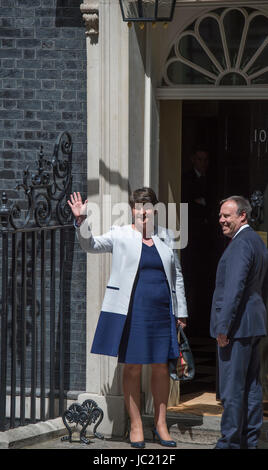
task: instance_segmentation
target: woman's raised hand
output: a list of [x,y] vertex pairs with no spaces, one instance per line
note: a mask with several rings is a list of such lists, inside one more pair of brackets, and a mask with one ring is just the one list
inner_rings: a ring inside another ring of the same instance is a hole
[[74,193],[70,195],[71,202],[70,200],[67,201],[71,209],[73,214],[76,219],[80,219],[82,215],[83,218],[87,217],[86,216],[86,208],[88,200],[87,200],[83,203],[81,196],[79,192],[75,193],[74,191]]

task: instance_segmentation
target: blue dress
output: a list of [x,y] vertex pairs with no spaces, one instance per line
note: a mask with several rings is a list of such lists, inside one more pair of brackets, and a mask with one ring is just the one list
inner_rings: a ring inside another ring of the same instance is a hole
[[141,257],[138,271],[132,293],[129,309],[120,344],[118,358],[118,362],[137,364],[167,363],[168,359],[179,357],[179,349],[176,330],[176,320],[172,312],[172,307],[169,287],[161,259],[154,244],[150,247],[143,243]]

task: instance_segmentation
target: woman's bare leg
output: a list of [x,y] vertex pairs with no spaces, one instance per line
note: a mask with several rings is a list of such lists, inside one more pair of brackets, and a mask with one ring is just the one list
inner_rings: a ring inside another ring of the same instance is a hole
[[124,364],[123,377],[123,387],[125,403],[129,415],[130,421],[130,440],[133,442],[138,442],[144,440],[142,421],[140,411],[140,397],[141,389],[140,391],[141,381],[141,373],[142,365],[138,364]]
[[169,396],[170,386],[170,380],[169,375],[168,368],[167,364],[151,364],[152,368],[151,384],[151,388],[154,401],[155,419],[155,426],[158,432],[162,439],[167,440],[171,440],[170,434],[169,434],[166,422],[166,413],[168,400]]

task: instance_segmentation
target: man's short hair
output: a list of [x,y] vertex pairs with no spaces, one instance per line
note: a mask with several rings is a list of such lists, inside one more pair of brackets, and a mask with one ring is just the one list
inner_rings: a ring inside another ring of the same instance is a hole
[[208,149],[204,146],[200,145],[202,146],[194,146],[192,149],[191,156],[192,158],[196,156],[198,152],[207,153],[205,154],[209,155],[209,153]]
[[240,196],[234,195],[236,196],[231,196],[221,201],[220,202],[220,208],[225,202],[229,201],[233,201],[236,202],[237,206],[237,214],[240,215],[244,212],[246,213],[247,220],[249,221],[251,217],[252,208],[250,204],[249,200],[242,196]]

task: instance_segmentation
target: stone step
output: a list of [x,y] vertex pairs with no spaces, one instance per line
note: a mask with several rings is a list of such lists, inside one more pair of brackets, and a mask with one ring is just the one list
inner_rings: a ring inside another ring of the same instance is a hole
[[[192,442],[204,444],[215,444],[220,436],[220,418],[216,417],[199,416],[175,413],[173,414],[168,414],[167,422],[171,437],[178,442],[187,443],[192,443]],[[152,438],[153,416],[148,415],[144,415],[143,418],[145,438],[149,439]]]
[[[217,416],[205,416],[182,413],[169,413],[168,416],[167,421],[171,437],[178,442],[181,443],[209,444],[211,445],[215,444],[221,435],[220,428],[221,417]],[[143,418],[145,439],[152,439],[153,416],[151,415],[144,415]],[[268,448],[268,420],[265,420],[262,427],[259,445],[260,448]]]

